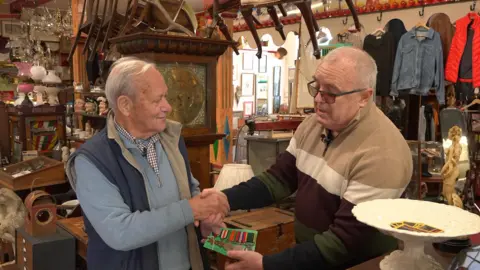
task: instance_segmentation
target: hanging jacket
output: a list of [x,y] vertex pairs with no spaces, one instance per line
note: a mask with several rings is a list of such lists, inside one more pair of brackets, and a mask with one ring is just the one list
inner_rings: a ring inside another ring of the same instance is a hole
[[[468,15],[456,21],[456,31],[453,39],[446,66],[445,75],[446,80],[455,83],[460,79],[470,79],[474,87],[480,87],[480,68],[476,65],[472,65],[472,63],[480,63],[480,16],[475,13],[469,13]],[[472,55],[471,59],[467,59],[463,57],[468,40],[469,25],[473,33],[473,37],[471,41]],[[462,65],[471,65],[471,78],[463,78],[459,73]],[[467,63],[462,63],[462,61],[470,61]],[[471,16],[474,19],[470,19]]]
[[[437,98],[440,104],[445,104],[445,92],[443,57],[442,46],[439,33],[430,28],[426,31],[418,29],[414,26],[410,31],[403,35],[399,43],[396,54],[390,95],[397,97],[402,92],[407,92],[410,94],[425,96],[429,94],[430,89],[435,88]],[[424,38],[419,40],[419,36]]]
[[444,13],[436,13],[431,16],[428,20],[427,25],[440,34],[442,44],[442,48],[444,57],[444,67],[446,63],[455,31],[455,27],[452,24],[448,15]]

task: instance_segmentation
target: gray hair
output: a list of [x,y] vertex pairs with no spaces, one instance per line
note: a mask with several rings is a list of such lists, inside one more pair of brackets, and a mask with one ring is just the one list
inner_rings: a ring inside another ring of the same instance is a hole
[[377,66],[375,60],[366,52],[360,49],[353,47],[341,47],[331,51],[322,59],[322,63],[326,63],[334,65],[338,65],[339,64],[344,65],[350,70],[355,71],[350,75],[349,73],[350,81],[354,82],[356,88],[372,88],[375,92],[377,80],[377,73],[378,75]]
[[155,64],[133,57],[124,57],[116,61],[112,66],[105,85],[105,92],[109,105],[113,110],[117,110],[117,99],[123,95],[133,98],[135,97],[137,85],[136,86],[137,76],[144,74],[151,68],[155,68]]

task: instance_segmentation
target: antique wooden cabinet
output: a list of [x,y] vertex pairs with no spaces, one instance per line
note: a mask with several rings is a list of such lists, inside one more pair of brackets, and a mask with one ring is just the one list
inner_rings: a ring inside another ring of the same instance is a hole
[[22,151],[35,150],[44,155],[49,155],[56,144],[60,141],[64,142],[66,137],[65,130],[65,108],[63,105],[55,106],[44,105],[35,107],[21,106],[7,106],[8,120],[8,125],[10,144],[10,157],[12,164],[22,160]]
[[0,167],[3,165],[2,162],[5,158],[10,159],[10,137],[8,127],[8,119],[7,106],[4,102],[0,101]]
[[111,43],[115,44],[119,52],[125,56],[134,56],[155,63],[158,69],[162,74],[169,89],[168,99],[172,107],[172,111],[168,118],[183,123],[183,134],[187,146],[192,173],[199,182],[202,189],[212,187],[210,172],[210,145],[225,135],[215,133],[216,127],[215,113],[216,99],[216,68],[218,57],[222,55],[231,43],[226,41],[184,36],[166,35],[155,33],[138,33],[110,39]]

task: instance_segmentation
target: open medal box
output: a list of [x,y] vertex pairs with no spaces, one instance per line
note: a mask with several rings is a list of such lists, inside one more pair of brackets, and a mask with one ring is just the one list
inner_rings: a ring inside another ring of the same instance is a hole
[[34,182],[35,187],[47,186],[65,183],[65,172],[63,163],[53,159],[43,156],[39,156],[39,157],[14,164],[5,167],[0,170],[0,184],[4,187],[11,189],[15,191],[20,190],[29,190]]

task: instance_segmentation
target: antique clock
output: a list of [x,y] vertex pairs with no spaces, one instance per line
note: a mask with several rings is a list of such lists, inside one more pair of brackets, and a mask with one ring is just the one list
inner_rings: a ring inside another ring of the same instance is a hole
[[200,183],[201,189],[214,186],[210,180],[210,145],[225,135],[216,133],[216,68],[218,59],[232,43],[228,41],[207,39],[203,38],[172,35],[166,35],[158,33],[137,33],[118,37],[110,40],[122,55],[134,56],[155,63],[158,69],[162,74],[168,87],[168,99],[172,107],[172,111],[168,118],[183,123],[183,134],[187,146],[192,174]]
[[26,197],[25,201],[25,205],[27,209],[27,214],[25,220],[25,230],[29,235],[34,236],[44,236],[48,235],[55,234],[56,230],[56,222],[57,218],[56,211],[56,203],[53,197],[49,194],[44,191],[36,190],[31,193]]

